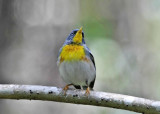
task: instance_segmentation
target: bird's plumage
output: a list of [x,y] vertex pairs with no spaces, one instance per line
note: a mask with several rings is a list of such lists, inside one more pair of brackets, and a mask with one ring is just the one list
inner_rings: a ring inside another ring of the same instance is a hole
[[57,65],[58,63],[60,74],[63,80],[68,84],[73,84],[75,88],[80,89],[82,86],[85,90],[85,88],[90,87],[91,89],[93,88],[96,76],[96,70],[94,58],[91,52],[87,46],[86,46],[84,38],[84,33],[80,27],[80,29],[76,29],[71,32],[64,43],[62,47],[59,51]]

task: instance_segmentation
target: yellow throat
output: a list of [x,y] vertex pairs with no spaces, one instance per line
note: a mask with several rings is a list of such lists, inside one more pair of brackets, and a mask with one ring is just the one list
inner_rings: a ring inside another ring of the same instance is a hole
[[81,60],[85,58],[85,52],[83,46],[77,45],[71,45],[73,44],[64,46],[60,55],[60,63],[64,61],[74,61]]

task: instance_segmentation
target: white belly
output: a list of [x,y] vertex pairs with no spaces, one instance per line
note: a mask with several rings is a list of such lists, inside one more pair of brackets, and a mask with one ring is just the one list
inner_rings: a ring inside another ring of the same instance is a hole
[[83,86],[88,86],[90,83],[91,82],[93,81],[96,75],[96,72],[92,62],[80,61],[73,61],[67,62],[69,61],[65,61],[61,63],[59,67],[60,74],[63,79],[67,84],[71,84]]

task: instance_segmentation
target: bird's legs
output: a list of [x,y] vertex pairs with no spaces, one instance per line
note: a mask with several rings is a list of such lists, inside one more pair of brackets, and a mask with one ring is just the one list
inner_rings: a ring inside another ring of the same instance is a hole
[[[63,88],[64,92],[64,94],[65,96],[67,91],[69,87],[70,86],[74,84],[68,84]],[[87,87],[85,94],[88,96],[90,93],[90,87]],[[81,89],[83,90],[83,86]]]
[[68,84],[63,88],[64,92],[64,95],[66,95],[66,91],[68,90],[69,86],[74,85],[72,84]]
[[85,94],[88,96],[90,93],[90,87],[87,87]]

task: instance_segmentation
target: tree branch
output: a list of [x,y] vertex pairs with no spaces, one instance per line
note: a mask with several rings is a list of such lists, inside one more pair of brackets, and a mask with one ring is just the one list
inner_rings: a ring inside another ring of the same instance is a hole
[[114,108],[127,110],[131,111],[138,112],[145,114],[156,114],[160,113],[160,101],[155,101],[147,99],[130,96],[103,92],[91,91],[89,96],[87,96],[85,95],[85,91],[79,90],[71,90],[71,89],[66,92],[66,95],[64,95],[62,88],[52,87],[42,86],[22,85],[1,85],[0,83],[0,99],[20,99],[39,100],[52,101],[61,102],[78,104],[91,105],[105,107],[109,107]]

